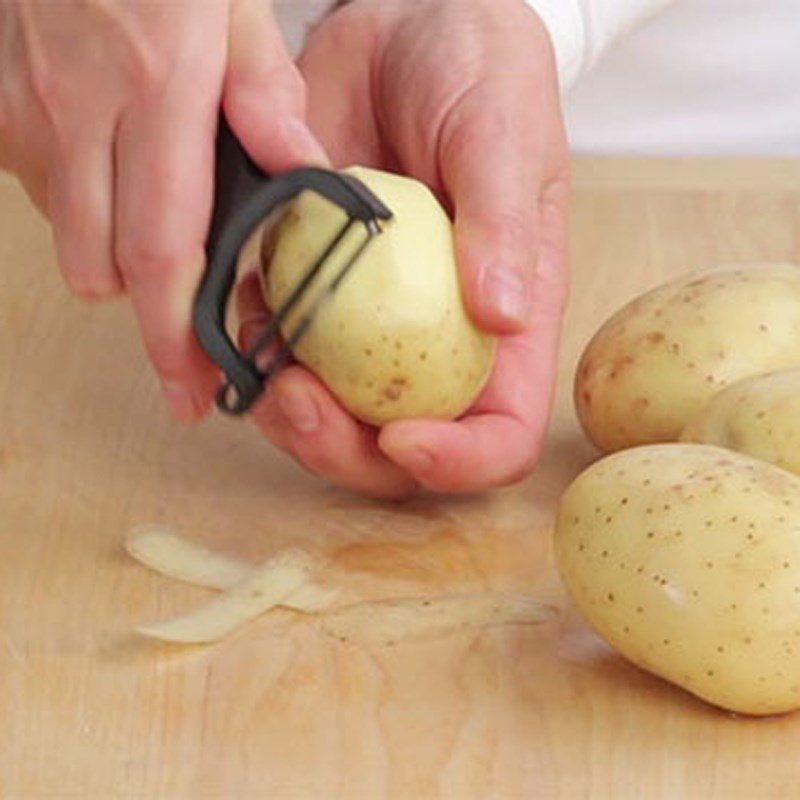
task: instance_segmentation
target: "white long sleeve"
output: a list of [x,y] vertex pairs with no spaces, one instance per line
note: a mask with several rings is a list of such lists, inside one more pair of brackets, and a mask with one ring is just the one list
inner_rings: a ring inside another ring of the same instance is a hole
[[[605,49],[629,30],[674,0],[525,0],[541,17],[552,39],[557,58],[561,85],[566,89],[572,86],[576,79],[593,65]],[[275,11],[293,53],[299,52],[308,26],[323,17],[334,3],[334,0],[273,0]]]
[[[571,146],[575,152],[698,155],[725,154],[800,155],[800,0],[552,0],[524,0],[539,14],[551,35],[556,55]],[[299,51],[307,26],[325,14],[333,0],[273,0],[294,52]]]
[[660,11],[675,0],[525,0],[541,18],[551,36],[558,66],[560,84],[563,90],[570,89],[580,75],[593,66],[599,57],[610,45],[637,25]]

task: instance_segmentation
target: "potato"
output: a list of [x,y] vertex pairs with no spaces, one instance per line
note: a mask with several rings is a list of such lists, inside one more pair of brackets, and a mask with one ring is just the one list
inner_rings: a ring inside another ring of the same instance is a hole
[[800,475],[800,370],[787,370],[746,379],[723,390],[713,397],[706,406],[687,426],[681,436],[681,441],[713,444],[750,455]]
[[800,707],[800,478],[772,465],[713,446],[677,443],[643,446],[605,457],[580,475],[566,491],[560,504],[555,541],[558,568],[576,605],[603,638],[632,662],[723,708],[754,715],[783,712]]
[[677,440],[688,421],[703,408],[712,395],[732,383],[753,375],[800,366],[800,267],[788,264],[754,264],[733,268],[722,268],[666,284],[629,303],[602,326],[584,351],[575,378],[575,402],[580,421],[589,438],[605,452],[643,444]]
[[[453,243],[452,225],[443,209],[425,185],[408,178],[363,168],[346,170],[366,184],[390,207],[395,216],[371,245],[293,350],[296,358],[321,378],[349,411],[370,424],[381,425],[393,420],[416,417],[455,418],[468,409],[484,386],[492,366],[496,340],[476,328],[469,319],[462,301]],[[310,191],[297,198],[264,240],[263,254],[265,298],[274,309],[285,300],[306,270],[325,249],[346,218],[342,211]],[[365,236],[362,225],[354,228],[284,326],[286,334]]]

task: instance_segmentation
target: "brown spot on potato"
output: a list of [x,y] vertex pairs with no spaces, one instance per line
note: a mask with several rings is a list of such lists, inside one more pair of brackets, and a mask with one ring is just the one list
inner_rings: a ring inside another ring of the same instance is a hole
[[656,345],[662,343],[666,338],[664,333],[660,331],[656,331],[648,334],[646,338],[649,343]]
[[615,358],[612,363],[609,375],[609,380],[616,380],[634,361],[633,357],[626,355]]
[[382,396],[389,401],[397,401],[402,395],[404,390],[408,388],[409,382],[407,378],[403,377],[396,377],[391,380],[391,384],[383,389]]

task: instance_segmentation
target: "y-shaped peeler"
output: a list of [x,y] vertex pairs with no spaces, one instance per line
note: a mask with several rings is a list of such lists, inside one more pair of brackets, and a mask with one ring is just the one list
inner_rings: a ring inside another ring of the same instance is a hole
[[[381,222],[391,219],[392,213],[366,186],[354,177],[319,168],[301,168],[276,176],[268,176],[254,164],[234,135],[224,117],[220,115],[216,152],[214,209],[206,245],[206,267],[195,302],[193,316],[194,329],[202,347],[226,377],[215,398],[219,409],[229,415],[241,415],[247,412],[263,392],[267,383],[291,358],[292,348],[306,332],[320,306],[329,299],[375,237],[381,234]],[[273,314],[270,325],[245,354],[238,349],[226,330],[227,306],[234,285],[240,251],[258,225],[281,206],[306,190],[314,191],[346,212],[347,221],[316,260],[309,266],[288,298]],[[363,224],[367,236],[318,295],[309,309],[283,339],[280,334],[281,325],[355,224]],[[256,365],[257,354],[277,342],[277,350],[264,369]]]

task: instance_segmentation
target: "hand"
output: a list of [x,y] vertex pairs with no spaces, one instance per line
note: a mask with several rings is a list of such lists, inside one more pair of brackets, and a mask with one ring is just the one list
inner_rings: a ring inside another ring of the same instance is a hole
[[221,99],[235,133],[263,168],[274,171],[325,158],[304,123],[305,101],[303,83],[282,42],[268,0],[176,0],[151,3],[126,0],[28,0],[0,4],[0,168],[14,170],[33,201],[52,223],[58,260],[70,288],[82,297],[99,298],[127,290],[138,314],[143,338],[175,417],[194,420],[208,410],[218,374],[196,343],[190,325],[191,306],[204,261],[203,247],[210,215],[214,140]]
[[[491,382],[468,415],[456,422],[421,420],[394,422],[378,432],[351,419],[313,375],[296,365],[283,371],[253,416],[267,437],[310,469],[339,484],[369,494],[399,498],[419,485],[438,491],[473,491],[517,481],[532,469],[541,447],[552,401],[560,327],[567,290],[565,251],[568,157],[559,104],[555,63],[542,21],[520,0],[353,0],[322,23],[308,42],[299,64],[309,89],[309,122],[336,165],[361,164],[407,173],[430,185],[454,215],[457,252],[466,304],[477,325],[503,336]],[[263,324],[264,309],[250,282],[240,295],[248,330]]]

